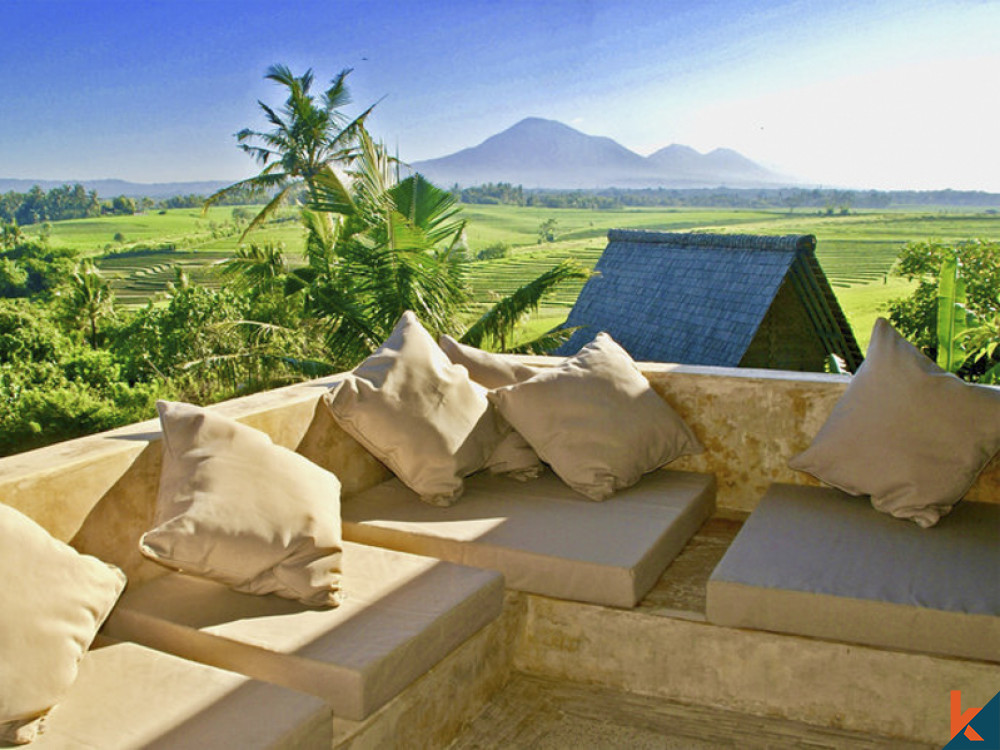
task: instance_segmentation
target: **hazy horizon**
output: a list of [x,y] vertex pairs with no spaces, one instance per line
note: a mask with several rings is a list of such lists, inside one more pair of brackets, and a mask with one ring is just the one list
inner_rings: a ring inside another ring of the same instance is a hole
[[280,106],[283,90],[262,79],[268,65],[282,61],[298,73],[313,68],[317,91],[343,67],[353,67],[351,115],[382,98],[369,123],[373,132],[409,162],[439,157],[473,146],[529,116],[557,120],[591,135],[607,136],[643,156],[676,142],[703,152],[728,147],[774,171],[833,188],[1000,190],[1000,140],[996,136],[995,76],[1000,67],[1000,3],[984,0],[839,2],[708,0],[704,2],[431,2],[400,7],[388,2],[290,2],[281,6],[255,1],[6,0],[2,8],[9,35],[0,54],[0,178],[41,180],[119,179],[142,183],[235,180],[255,173],[256,165],[236,147],[233,133],[244,127],[266,129],[255,100]]

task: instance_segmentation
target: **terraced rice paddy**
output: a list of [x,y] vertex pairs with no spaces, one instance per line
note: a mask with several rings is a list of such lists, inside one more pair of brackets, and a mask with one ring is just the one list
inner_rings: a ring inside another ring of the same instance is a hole
[[221,286],[222,280],[216,271],[217,264],[231,255],[229,250],[189,250],[157,253],[127,257],[110,256],[101,259],[98,264],[102,273],[109,281],[117,299],[122,304],[132,306],[144,304],[157,293],[165,291],[169,283],[176,281],[178,271],[183,271],[194,284],[212,287]]

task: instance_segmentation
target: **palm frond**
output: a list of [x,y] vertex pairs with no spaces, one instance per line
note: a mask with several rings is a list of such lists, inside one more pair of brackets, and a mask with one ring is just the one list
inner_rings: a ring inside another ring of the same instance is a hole
[[464,226],[464,222],[456,218],[462,209],[450,192],[442,190],[426,180],[422,175],[416,174],[403,180],[391,188],[390,195],[398,211],[405,216],[413,225],[421,228],[433,245],[441,242],[453,235]]
[[274,81],[290,88],[296,85],[297,79],[291,71],[285,64],[277,63],[269,66],[265,74],[265,79]]
[[522,318],[529,312],[536,311],[543,296],[560,283],[573,279],[587,279],[591,273],[574,262],[566,260],[497,302],[472,325],[459,340],[463,343],[482,348],[485,342],[505,351],[507,343],[512,342],[515,328]]
[[334,112],[351,103],[352,100],[346,85],[346,78],[354,70],[351,68],[345,68],[331,81],[331,85],[324,94],[323,104],[328,111]]
[[327,165],[309,181],[309,197],[308,206],[311,211],[339,214],[347,216],[356,213],[356,205],[350,191],[331,166]]
[[246,190],[265,190],[276,186],[286,179],[286,174],[263,173],[253,177],[242,180],[217,191],[207,198],[203,204],[202,215],[207,214],[208,208],[224,197]]
[[236,248],[233,256],[223,262],[221,268],[223,275],[230,277],[240,290],[258,290],[267,291],[289,272],[282,247],[271,243],[261,245],[253,244]]
[[251,221],[240,237],[240,242],[243,242],[249,233],[259,227],[269,219],[286,200],[294,187],[302,183],[299,179],[285,185],[257,215]]
[[378,216],[386,216],[388,211],[393,205],[388,193],[394,183],[391,159],[382,145],[375,142],[364,128],[358,130],[359,157],[351,174],[357,203],[362,212],[369,215],[369,223],[375,223]]
[[507,353],[545,355],[567,341],[579,327],[569,327],[567,328],[557,328],[544,333],[529,341],[523,341],[506,349]]
[[309,303],[311,312],[322,322],[325,329],[325,341],[327,352],[335,364],[352,367],[373,351],[386,336],[388,332],[372,326],[370,315],[364,306],[358,304],[355,297],[349,291],[334,285],[323,285],[311,289]]
[[[288,125],[273,109],[258,99],[258,106],[263,110],[268,121],[279,129],[283,133],[288,132],[290,129]],[[267,139],[274,136],[266,133],[255,134],[262,139]]]

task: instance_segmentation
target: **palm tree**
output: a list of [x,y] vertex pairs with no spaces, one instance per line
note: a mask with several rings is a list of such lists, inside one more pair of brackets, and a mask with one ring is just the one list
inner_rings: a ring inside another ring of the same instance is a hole
[[[312,70],[297,78],[283,65],[270,68],[266,77],[288,88],[289,96],[280,113],[258,102],[274,129],[265,133],[246,129],[237,135],[241,148],[264,166],[260,174],[219,191],[206,202],[206,207],[224,195],[248,188],[278,189],[274,197],[248,226],[243,236],[259,225],[301,184],[306,187],[307,205],[301,215],[307,231],[306,266],[289,271],[279,251],[251,247],[237,252],[223,267],[247,290],[273,289],[281,281],[286,296],[300,299],[304,324],[320,327],[328,358],[338,367],[351,367],[373,351],[388,336],[403,311],[414,310],[428,328],[437,333],[457,334],[470,311],[464,226],[455,198],[417,174],[401,179],[399,162],[370,137],[363,124],[372,107],[348,124],[339,111],[349,100],[345,79],[351,70],[341,72],[319,102],[311,94]],[[585,277],[586,272],[572,264],[561,264],[500,302],[470,328],[463,340],[510,349],[515,326],[548,290],[565,279]],[[565,337],[557,332],[525,345],[536,351]]]
[[[398,161],[389,157],[383,145],[375,143],[364,128],[358,129],[359,155],[345,182],[331,169],[324,170],[314,180],[309,209],[303,214],[308,233],[306,267],[291,272],[286,288],[289,293],[304,292],[306,315],[324,322],[327,350],[339,365],[352,366],[372,352],[389,334],[404,310],[413,310],[433,333],[459,333],[471,307],[466,275],[468,259],[465,243],[465,221],[459,217],[460,207],[451,193],[434,186],[418,173],[400,180]],[[477,320],[461,338],[472,345],[509,349],[514,339],[514,328],[548,291],[564,280],[586,278],[588,272],[566,261],[501,300]],[[546,349],[564,339],[566,334],[552,333],[520,346],[534,352]]]
[[78,321],[83,323],[89,332],[89,342],[93,350],[98,348],[98,322],[103,318],[114,314],[114,300],[110,285],[102,278],[98,269],[91,259],[85,259],[76,266],[69,280],[69,298],[67,302],[71,315]]
[[352,69],[342,70],[332,81],[330,86],[318,99],[310,92],[314,79],[312,69],[308,70],[301,76],[295,76],[287,66],[278,64],[270,67],[265,77],[285,87],[289,95],[279,112],[258,100],[258,104],[273,127],[270,131],[258,131],[246,128],[236,134],[239,147],[254,158],[263,168],[256,176],[240,181],[218,191],[205,201],[205,210],[224,196],[250,189],[255,190],[277,191],[269,202],[247,226],[240,240],[268,219],[302,184],[311,191],[315,177],[335,163],[349,163],[354,156],[356,134],[374,105],[349,122],[339,110],[351,102],[346,80]]

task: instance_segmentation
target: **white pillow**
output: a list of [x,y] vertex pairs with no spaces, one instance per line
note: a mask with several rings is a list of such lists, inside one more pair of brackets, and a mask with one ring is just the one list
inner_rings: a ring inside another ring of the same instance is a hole
[[139,540],[142,554],[173,569],[219,581],[241,592],[264,595],[272,593],[313,606],[336,606],[341,601],[340,584],[341,556],[340,483],[337,477],[292,451],[272,443],[268,435],[198,406],[160,401],[158,405],[163,433],[164,452],[155,527]]
[[426,502],[437,505],[451,505],[462,494],[464,477],[483,468],[488,458],[509,430],[496,416],[485,396],[485,390],[471,382],[465,368],[451,363],[413,313],[406,311],[386,341],[324,398],[338,424],[381,460],[408,486]]
[[605,333],[601,333],[574,357],[521,383],[492,391],[489,396],[500,412],[569,486],[594,500],[604,500],[617,490],[634,484],[645,473],[658,468],[681,456],[701,452],[701,446],[686,424],[652,388],[627,353]]
[[909,518],[924,528],[932,526],[963,497],[982,469],[1000,449],[1000,389],[971,385],[941,369],[894,330],[888,320],[876,320],[866,359],[808,449],[788,461],[791,468],[807,472],[826,483],[853,495],[870,495],[874,508],[900,518]]
[[79,663],[125,586],[125,576],[119,569],[90,556],[82,555],[68,545],[54,538],[34,521],[9,506],[0,504],[0,672],[0,742],[26,743],[34,739],[39,727],[39,719],[62,698],[76,679]]
[[[462,344],[449,336],[443,334],[439,339],[439,344],[452,363],[464,366],[474,382],[488,389],[492,389],[522,382],[545,370],[527,366],[508,356],[487,352]],[[544,468],[537,454],[519,433],[512,429],[488,458],[484,467],[492,474],[502,474],[521,481],[536,478],[541,474]]]

